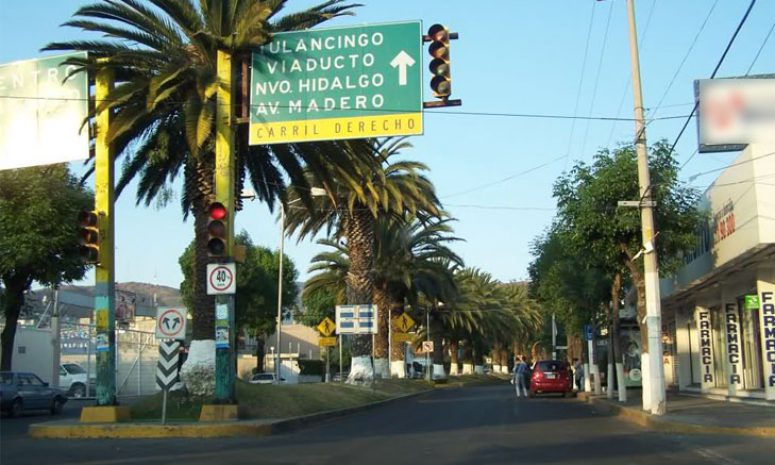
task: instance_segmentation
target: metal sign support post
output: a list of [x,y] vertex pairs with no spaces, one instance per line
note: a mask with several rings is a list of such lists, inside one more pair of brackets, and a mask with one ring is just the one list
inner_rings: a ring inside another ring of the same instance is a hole
[[344,382],[343,371],[343,336],[344,335],[340,334],[338,335],[339,339],[339,374],[340,382]]
[[[232,92],[233,70],[231,54],[218,50],[217,55],[217,71],[219,84],[217,90],[216,126],[215,149],[216,154],[215,179],[215,199],[227,207],[227,224],[226,257],[233,257],[235,200],[234,189],[235,158],[234,154],[234,130],[232,118],[233,100]],[[234,366],[235,368],[234,294],[216,296],[216,308],[226,307],[228,314],[228,347],[216,347],[216,381],[215,392],[216,402],[220,404],[236,404]]]

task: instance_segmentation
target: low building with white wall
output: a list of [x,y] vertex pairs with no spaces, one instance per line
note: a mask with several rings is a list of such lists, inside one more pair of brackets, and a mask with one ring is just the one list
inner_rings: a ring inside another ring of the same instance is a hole
[[725,169],[704,194],[702,204],[709,214],[708,224],[698,234],[697,247],[684,256],[685,266],[672,276],[662,280],[661,285],[664,357],[667,379],[680,390],[737,398],[753,398],[775,401],[775,144],[751,144]]

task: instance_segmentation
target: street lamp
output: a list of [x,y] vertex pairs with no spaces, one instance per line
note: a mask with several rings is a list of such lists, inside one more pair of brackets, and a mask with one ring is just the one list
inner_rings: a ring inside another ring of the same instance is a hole
[[[277,328],[276,331],[276,345],[277,349],[275,365],[275,379],[277,383],[281,378],[280,368],[282,347],[281,344],[282,322],[282,304],[283,282],[284,237],[285,235],[285,220],[286,218],[284,205],[281,202],[280,207],[281,212],[280,231],[279,263],[278,282]],[[318,187],[312,187],[310,192],[313,197],[327,196],[326,190]],[[296,199],[288,203],[289,206],[302,199]]]

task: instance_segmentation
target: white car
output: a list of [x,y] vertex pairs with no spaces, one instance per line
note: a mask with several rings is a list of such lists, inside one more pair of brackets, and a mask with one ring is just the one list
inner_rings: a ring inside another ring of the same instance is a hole
[[86,396],[87,390],[87,382],[88,382],[91,394],[95,393],[96,380],[93,373],[91,378],[87,381],[87,373],[85,369],[76,363],[64,363],[60,365],[59,387],[66,392],[69,397],[81,398]]
[[[253,375],[249,381],[249,383],[254,384],[278,384],[274,373],[258,373]],[[284,378],[280,378],[279,384],[284,384],[286,380]]]

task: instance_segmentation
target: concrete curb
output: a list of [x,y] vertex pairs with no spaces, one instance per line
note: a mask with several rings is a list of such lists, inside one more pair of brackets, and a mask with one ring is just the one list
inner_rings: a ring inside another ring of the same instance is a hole
[[264,436],[290,432],[336,418],[371,409],[394,402],[426,394],[434,390],[433,389],[413,393],[355,407],[328,411],[302,416],[276,420],[255,420],[228,422],[198,422],[162,425],[158,423],[93,423],[89,424],[53,422],[29,425],[28,436],[35,438],[58,439],[95,439],[99,438],[122,439],[177,438],[206,438],[248,436]]
[[580,401],[592,404],[600,412],[613,415],[640,426],[667,433],[710,434],[744,435],[762,437],[775,437],[775,427],[750,427],[742,426],[738,427],[709,425],[677,421],[662,417],[654,417],[643,411],[622,406],[608,400],[589,396],[584,392],[578,393],[577,397]]

